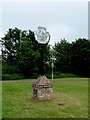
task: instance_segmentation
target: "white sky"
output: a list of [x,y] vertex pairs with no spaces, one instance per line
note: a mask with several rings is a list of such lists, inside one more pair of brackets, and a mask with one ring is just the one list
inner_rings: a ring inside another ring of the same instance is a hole
[[[0,22],[2,27],[0,29],[0,36],[3,36],[9,28],[13,28],[17,27],[23,30],[29,30],[29,29],[33,31],[37,29],[38,26],[42,26],[46,27],[49,32],[51,36],[50,44],[54,45],[54,43],[59,41],[64,38],[68,41],[70,42],[73,41],[78,38],[88,38],[88,1],[86,0],[77,0],[70,2],[70,0],[66,2],[66,1],[64,0],[65,2],[57,2],[48,0],[50,2],[45,2],[46,0],[43,2],[33,2],[35,1],[31,2],[28,0],[15,0],[12,2],[6,2],[9,0],[3,0],[2,4],[0,5],[1,17]],[[55,0],[58,1],[60,0]]]

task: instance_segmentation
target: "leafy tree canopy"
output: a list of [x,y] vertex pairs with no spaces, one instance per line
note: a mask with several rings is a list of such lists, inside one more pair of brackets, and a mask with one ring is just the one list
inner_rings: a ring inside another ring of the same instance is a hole
[[[31,30],[25,31],[27,30],[23,30],[23,31],[17,28],[13,28],[15,29],[9,29],[5,35],[2,39],[1,41],[2,43],[3,48],[2,51],[3,64],[5,64],[5,63],[14,66],[12,67],[17,66],[15,67],[17,72],[20,72],[27,76],[28,75],[29,75],[35,72],[38,72],[39,66],[38,66],[40,61],[37,59],[40,58],[40,54],[39,45],[37,41],[35,39],[34,34]],[[45,51],[44,56],[47,56],[43,58],[45,59],[45,63],[48,59],[49,51],[48,53],[49,49],[49,46],[46,45],[45,47]]]

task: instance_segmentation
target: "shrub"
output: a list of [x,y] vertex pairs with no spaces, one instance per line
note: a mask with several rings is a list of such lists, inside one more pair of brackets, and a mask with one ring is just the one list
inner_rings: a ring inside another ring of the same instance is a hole
[[19,74],[16,73],[12,74],[2,74],[2,80],[13,80],[24,79],[24,75],[23,74]]
[[[54,79],[61,78],[67,78],[74,77],[78,77],[78,75],[71,73],[63,73],[59,72],[55,72],[53,73],[53,77]],[[50,72],[46,74],[47,78],[51,79],[52,77],[52,73]]]
[[13,65],[14,66],[3,63],[2,66],[2,73],[5,74],[5,73],[10,74],[18,72],[17,71],[17,66]]

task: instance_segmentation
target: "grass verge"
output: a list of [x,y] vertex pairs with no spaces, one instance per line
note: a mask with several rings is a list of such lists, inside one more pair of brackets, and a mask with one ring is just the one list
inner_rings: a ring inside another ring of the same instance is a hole
[[[62,82],[57,82],[53,81],[53,85],[54,93],[53,99],[48,101],[39,101],[32,99],[32,86],[31,82],[3,82],[2,87],[3,96],[2,97],[2,114],[3,118],[87,118],[88,116],[88,83],[87,78],[83,83],[83,79],[82,82],[70,81],[71,82],[66,81]],[[75,79],[77,79],[76,77]],[[64,78],[63,80],[65,80]]]

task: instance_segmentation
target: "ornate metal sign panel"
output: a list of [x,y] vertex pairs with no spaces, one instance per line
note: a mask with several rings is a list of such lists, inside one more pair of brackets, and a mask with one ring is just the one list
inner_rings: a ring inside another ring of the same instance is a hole
[[47,33],[47,29],[44,27],[39,26],[37,31],[33,32],[35,33],[35,37],[38,42],[38,43],[45,44],[49,42],[50,40],[50,35],[48,31]]

